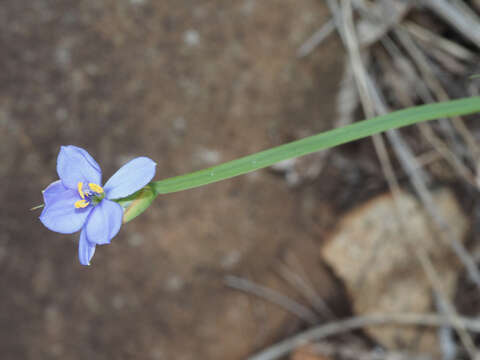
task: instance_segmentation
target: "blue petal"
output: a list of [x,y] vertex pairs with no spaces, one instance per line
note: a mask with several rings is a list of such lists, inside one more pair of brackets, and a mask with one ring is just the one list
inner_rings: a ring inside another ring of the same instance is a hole
[[65,186],[71,189],[76,189],[78,182],[90,182],[101,185],[101,169],[95,160],[85,150],[70,144],[69,146],[62,146],[57,159],[57,172],[61,180]]
[[123,209],[119,204],[104,198],[99,204],[95,206],[90,217],[89,217],[85,227],[88,240],[92,243],[99,244],[107,244],[118,232],[121,226],[123,214]]
[[95,247],[97,246],[93,243],[90,243],[87,238],[86,231],[85,229],[82,229],[80,236],[79,244],[79,248],[78,252],[79,260],[82,265],[90,265],[90,262],[95,252]]
[[66,188],[60,182],[54,182],[43,192],[45,205],[40,217],[41,222],[49,229],[56,232],[67,234],[73,233],[81,229],[85,222],[92,208],[91,205],[83,209],[77,209],[74,205],[77,200],[80,200],[80,197],[76,191]]
[[113,199],[121,198],[130,195],[139,190],[149,183],[155,174],[156,163],[147,157],[138,157],[125,164],[110,178],[104,186],[104,189],[108,198]]
[[61,197],[63,193],[67,190],[61,181],[62,180],[58,180],[56,181],[51,183],[42,193],[44,200],[45,205],[47,206],[52,202],[54,202],[56,198]]

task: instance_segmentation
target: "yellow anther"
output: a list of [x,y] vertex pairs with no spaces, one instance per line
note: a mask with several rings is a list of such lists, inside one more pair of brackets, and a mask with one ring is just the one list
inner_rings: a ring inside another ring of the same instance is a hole
[[90,189],[96,193],[100,194],[104,192],[103,188],[102,187],[98,185],[93,183],[89,183],[89,185]]
[[75,205],[75,208],[84,208],[88,206],[89,204],[90,203],[86,200],[83,199],[81,200],[76,201],[74,205]]
[[86,198],[85,197],[83,190],[82,191],[83,186],[83,182],[78,182],[77,186],[78,192],[82,199]]

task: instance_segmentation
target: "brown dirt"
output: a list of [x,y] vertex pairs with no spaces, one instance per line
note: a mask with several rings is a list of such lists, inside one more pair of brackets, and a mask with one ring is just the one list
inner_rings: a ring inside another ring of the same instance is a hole
[[296,60],[295,51],[302,42],[325,21],[328,14],[322,3],[314,0],[267,1],[107,0],[14,0],[0,4],[0,177],[2,182],[0,224],[0,356],[5,359],[238,359],[299,326],[296,318],[271,305],[223,286],[224,274],[239,274],[292,295],[293,290],[280,281],[273,268],[281,259],[293,252],[301,260],[321,294],[328,296],[333,286],[319,263],[317,243],[324,225],[331,225],[332,207],[323,199],[335,197],[343,183],[315,183],[294,191],[287,186],[283,178],[265,170],[251,175],[158,199],[149,211],[123,228],[111,245],[98,248],[91,268],[80,267],[77,260],[77,237],[48,232],[28,209],[41,202],[40,191],[56,178],[55,161],[60,145],[73,144],[86,148],[102,166],[106,178],[131,156],[147,155],[158,161],[157,178],[172,176],[225,161],[331,127],[334,116],[334,100],[341,72],[343,52],[334,36],[306,60]]

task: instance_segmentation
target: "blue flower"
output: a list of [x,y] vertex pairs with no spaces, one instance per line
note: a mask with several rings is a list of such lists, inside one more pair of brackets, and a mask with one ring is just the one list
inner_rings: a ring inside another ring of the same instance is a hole
[[126,197],[141,189],[150,182],[154,175],[156,164],[150,159],[146,157],[139,157],[132,160],[120,168],[102,187],[101,182],[102,174],[99,165],[85,150],[75,146],[62,146],[57,159],[57,172],[60,179],[50,184],[43,192],[45,206],[40,217],[41,222],[50,230],[65,234],[70,234],[81,230],[79,245],[79,260],[82,265],[90,265],[90,261],[94,254],[96,245],[108,244],[120,229],[122,223],[123,209],[118,203],[112,200]]

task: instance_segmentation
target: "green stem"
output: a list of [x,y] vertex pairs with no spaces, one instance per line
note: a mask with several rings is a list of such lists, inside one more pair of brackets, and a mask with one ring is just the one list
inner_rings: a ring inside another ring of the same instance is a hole
[[199,171],[154,182],[150,184],[157,194],[165,194],[190,189],[251,172],[263,168],[267,167],[284,160],[298,157],[318,151],[363,138],[391,129],[398,128],[429,120],[470,114],[480,112],[480,96],[439,103],[425,105],[409,108],[355,123],[344,127],[338,128],[250,155]]

